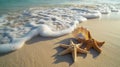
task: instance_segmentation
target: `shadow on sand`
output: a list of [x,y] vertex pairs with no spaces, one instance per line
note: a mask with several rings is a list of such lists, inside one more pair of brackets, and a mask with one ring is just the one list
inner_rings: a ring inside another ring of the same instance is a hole
[[94,59],[98,57],[100,55],[99,51],[98,53],[95,49],[90,49],[89,53],[90,52],[91,55],[92,53],[92,56]]
[[[70,64],[68,65],[72,65],[73,64],[73,60],[71,54],[67,54],[63,56],[61,56],[57,55],[62,51],[65,49],[60,47],[57,47],[53,48],[57,50],[57,53],[52,56],[53,57],[55,58],[55,61],[52,63],[57,64],[61,62],[66,62]],[[64,44],[69,45],[69,41],[71,40],[75,40],[73,38],[70,38],[63,40],[55,44]]]
[[[72,55],[71,54],[67,54],[63,56],[59,56],[58,54],[64,50],[65,50],[65,49],[58,46],[58,47],[53,48],[57,50],[57,53],[52,56],[53,57],[55,58],[55,61],[52,63],[57,64],[61,62],[67,62],[69,65],[70,66],[74,63],[72,57]],[[67,38],[69,39],[65,39],[55,44],[64,44],[69,45],[70,40],[72,40],[75,44],[79,43],[73,38]],[[93,49],[92,49],[88,52],[91,52],[89,53],[93,55],[93,58],[95,58],[100,54],[98,52]],[[87,54],[82,54],[78,53],[78,57],[79,56],[85,59],[87,56]]]

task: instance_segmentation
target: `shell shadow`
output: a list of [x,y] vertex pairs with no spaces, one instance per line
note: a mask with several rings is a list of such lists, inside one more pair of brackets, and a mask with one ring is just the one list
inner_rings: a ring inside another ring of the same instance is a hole
[[[55,58],[55,62],[54,60],[53,64],[57,64],[61,62],[67,62],[69,65],[70,66],[74,63],[73,60],[72,55],[71,54],[67,54],[62,56],[58,55],[58,54],[64,50],[65,50],[65,49],[58,46],[53,49],[56,49],[57,53],[52,56],[53,57]],[[68,38],[66,39],[65,39],[55,44],[55,45],[58,44],[64,44],[69,45],[71,39],[74,43],[78,44],[76,43],[79,43],[73,38]],[[79,57],[79,55],[84,58],[87,56],[83,54],[78,54]]]

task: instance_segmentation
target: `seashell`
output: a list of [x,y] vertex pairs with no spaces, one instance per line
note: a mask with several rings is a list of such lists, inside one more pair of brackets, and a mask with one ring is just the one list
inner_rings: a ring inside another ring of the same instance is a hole
[[89,40],[91,37],[90,33],[87,29],[82,27],[79,27],[72,32],[72,33],[75,38],[80,42],[87,40]]

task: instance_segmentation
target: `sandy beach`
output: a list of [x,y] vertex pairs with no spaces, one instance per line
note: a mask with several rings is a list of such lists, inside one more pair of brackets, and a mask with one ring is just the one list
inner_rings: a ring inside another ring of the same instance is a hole
[[120,44],[119,46],[120,40],[120,29],[119,24],[120,26],[120,20],[119,16],[116,16],[119,14],[112,14],[109,16],[104,16],[100,19],[95,19],[89,20],[85,22],[81,23],[80,24],[79,26],[87,27],[91,32],[93,37],[97,40],[101,41],[105,41],[105,43],[101,48],[103,53],[99,54],[93,49],[91,49],[87,55],[82,54],[78,54],[77,59],[77,60],[74,64],[73,61],[71,54],[69,54],[62,56],[58,56],[57,54],[65,49],[59,47],[59,44],[63,43],[68,44],[70,39],[73,39],[72,34],[67,34],[67,35],[55,38],[47,38],[39,36],[36,36],[30,40],[26,42],[25,46],[19,50],[17,50],[17,51],[5,54],[0,54],[0,67],[119,67],[120,65],[120,57],[119,59],[120,53]]

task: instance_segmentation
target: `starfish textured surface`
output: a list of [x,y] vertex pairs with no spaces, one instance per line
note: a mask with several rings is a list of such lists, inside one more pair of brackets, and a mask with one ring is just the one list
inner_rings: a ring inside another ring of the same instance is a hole
[[86,45],[85,50],[89,50],[90,48],[94,48],[96,50],[101,53],[101,50],[99,46],[103,45],[105,42],[97,42],[97,41],[93,39],[88,39],[90,40],[86,40],[85,43]]
[[60,55],[64,55],[70,53],[72,53],[72,55],[74,62],[76,61],[77,53],[77,52],[81,53],[85,53],[86,55],[87,51],[85,50],[80,48],[81,44],[74,44],[72,40],[70,41],[70,45],[61,44],[60,46],[64,48],[65,48],[67,49],[58,54]]

